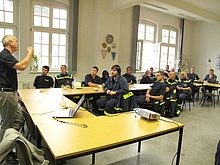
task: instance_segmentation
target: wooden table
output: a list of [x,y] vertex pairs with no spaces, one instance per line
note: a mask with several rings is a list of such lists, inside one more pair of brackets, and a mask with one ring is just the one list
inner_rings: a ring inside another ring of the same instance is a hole
[[[140,152],[141,145],[141,141],[170,133],[172,132],[179,131],[179,137],[177,151],[177,157],[176,164],[179,164],[183,131],[183,124],[179,123],[163,118],[166,122],[162,120],[156,121],[148,121],[145,119],[138,117],[132,112],[123,113],[113,117],[109,117],[103,116],[97,117],[84,109],[83,108],[78,111],[74,118],[66,119],[60,119],[56,120],[52,118],[51,111],[60,106],[59,104],[63,94],[68,94],[67,90],[59,89],[45,89],[42,91],[38,89],[20,90],[19,92],[33,120],[37,127],[39,135],[41,136],[47,145],[56,163],[64,159],[68,159],[86,155],[92,154],[92,163],[95,164],[95,153],[114,148],[138,142],[138,152]],[[69,107],[76,104],[65,98]],[[86,94],[82,92],[76,94]]]

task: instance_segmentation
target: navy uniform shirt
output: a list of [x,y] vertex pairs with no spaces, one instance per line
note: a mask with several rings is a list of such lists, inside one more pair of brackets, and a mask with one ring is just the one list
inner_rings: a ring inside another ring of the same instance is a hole
[[42,88],[48,88],[53,87],[53,78],[49,76],[45,75],[47,76],[39,75],[41,76],[37,76],[34,81],[34,84],[33,84],[37,89]]
[[150,87],[152,88],[149,94],[153,96],[158,96],[163,95],[164,97],[165,93],[165,89],[166,87],[165,82],[155,81],[157,82],[153,82],[155,83]]
[[189,76],[187,77],[193,81],[191,82],[193,82],[200,79],[198,75],[196,74],[192,74],[190,73],[186,76]]
[[12,89],[17,91],[18,87],[17,73],[16,69],[13,68],[14,65],[19,62],[7,49],[5,49],[0,52],[0,87],[3,88],[12,88]]
[[214,73],[211,79],[209,76],[209,74],[207,74],[204,79],[204,81],[208,81],[210,83],[216,83],[217,79],[217,77]]
[[100,77],[96,75],[94,79],[93,78],[91,74],[87,74],[85,77],[85,86],[90,86],[88,84],[89,82],[97,84],[102,84],[102,81]]
[[193,87],[193,84],[191,80],[192,79],[180,79],[177,84],[180,88],[181,87],[185,88],[190,87],[192,91]]
[[55,75],[55,88],[59,88],[65,85],[67,85],[72,86],[71,82],[75,80],[74,79],[72,75],[67,73],[65,74],[61,74],[61,73],[57,75]]
[[125,77],[128,83],[135,84],[136,83],[136,79],[135,79],[134,75],[130,74],[130,75],[126,73],[125,74],[121,75]]
[[146,75],[142,76],[142,78],[140,82],[140,84],[150,84],[154,82],[153,78],[152,78],[148,76],[144,76]]

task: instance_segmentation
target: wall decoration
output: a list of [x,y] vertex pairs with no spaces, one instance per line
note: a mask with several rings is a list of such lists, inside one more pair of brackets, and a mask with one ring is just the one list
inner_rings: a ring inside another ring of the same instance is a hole
[[107,51],[108,50],[101,50],[101,52],[103,59],[105,59]]
[[114,40],[114,37],[110,34],[109,33],[106,37],[106,41],[108,44],[112,44]]
[[110,53],[111,51],[111,47],[107,47],[107,52]]
[[115,49],[117,46],[114,42],[112,45],[112,49]]
[[104,41],[104,43],[102,43],[102,47],[105,48],[107,47],[107,45]]
[[113,61],[114,61],[116,54],[116,52],[111,52],[112,57]]

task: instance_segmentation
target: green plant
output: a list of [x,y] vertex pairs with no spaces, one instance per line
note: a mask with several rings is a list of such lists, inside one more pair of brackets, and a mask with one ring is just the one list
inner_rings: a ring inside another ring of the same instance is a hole
[[32,55],[32,56],[34,63],[35,66],[38,66],[38,63],[39,59],[37,55],[35,54]]

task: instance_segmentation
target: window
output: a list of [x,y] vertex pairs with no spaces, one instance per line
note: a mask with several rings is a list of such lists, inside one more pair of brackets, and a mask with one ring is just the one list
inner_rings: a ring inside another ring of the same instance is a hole
[[136,70],[139,71],[145,71],[146,69],[151,67],[154,62],[154,47],[156,32],[156,24],[153,23],[149,21],[143,20],[142,20],[138,28],[138,40],[137,45],[136,64]]
[[164,70],[165,65],[169,65],[171,69],[172,68],[176,68],[177,67],[177,63],[176,65],[175,62],[177,58],[177,38],[178,30],[173,27],[169,26],[163,26],[162,33],[161,53],[160,67],[161,69],[163,68]]
[[6,34],[15,35],[15,30],[16,28],[14,20],[14,0],[0,0],[0,52],[3,48],[2,41],[2,39]]
[[35,53],[39,59],[37,65],[40,69],[43,65],[49,65],[52,71],[60,70],[59,69],[61,64],[66,64],[68,59],[67,53],[68,45],[68,38],[69,30],[67,21],[68,19],[68,8],[69,7],[58,4],[36,4],[34,2],[33,7],[33,40]]
[[138,27],[138,40],[137,44],[136,65],[136,69],[137,71],[141,71],[143,72],[151,67],[153,67],[155,71],[158,70],[163,70],[164,68],[167,64],[172,68],[177,68],[177,64],[174,62],[177,61],[177,53],[178,29],[175,28],[170,26],[163,26],[162,29],[162,34],[161,38],[162,42],[158,43],[156,43],[156,32],[157,26],[156,24],[149,21],[144,20],[141,20]]

